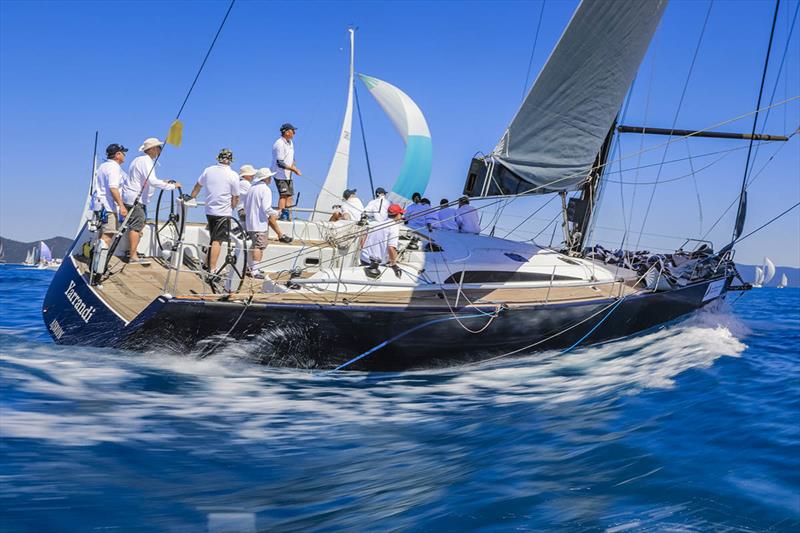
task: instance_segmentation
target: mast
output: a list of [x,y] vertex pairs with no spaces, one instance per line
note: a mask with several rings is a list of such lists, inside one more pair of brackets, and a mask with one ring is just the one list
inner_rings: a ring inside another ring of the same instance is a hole
[[354,82],[354,38],[355,28],[348,28],[350,43],[350,53],[347,100],[342,126],[337,147],[321,190],[317,198],[311,219],[317,221],[328,220],[333,205],[341,203],[342,194],[347,187],[350,151]]

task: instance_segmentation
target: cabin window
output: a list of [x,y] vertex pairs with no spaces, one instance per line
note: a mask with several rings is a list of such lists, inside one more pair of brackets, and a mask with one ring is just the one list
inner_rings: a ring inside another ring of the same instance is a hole
[[[550,281],[550,280],[559,281],[582,280],[582,278],[546,273],[510,271],[464,271],[463,283],[492,283],[515,282],[521,282]],[[447,278],[443,283],[450,284],[457,284],[461,282],[461,277],[462,273],[458,272]]]

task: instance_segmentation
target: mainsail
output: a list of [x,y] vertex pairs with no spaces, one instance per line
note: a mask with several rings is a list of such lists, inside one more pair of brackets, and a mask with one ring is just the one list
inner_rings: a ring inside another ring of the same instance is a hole
[[755,279],[753,283],[754,288],[755,287],[760,287],[763,285],[764,279],[764,273],[763,269],[759,266],[755,266]]
[[328,220],[333,205],[341,203],[342,194],[347,187],[350,150],[350,144],[352,125],[352,115],[354,80],[354,30],[349,28],[350,36],[350,60],[347,103],[339,140],[325,180],[316,201],[312,220]]
[[586,178],[617,115],[667,5],[667,0],[582,0],[523,103],[492,154],[492,159],[501,167],[494,177],[501,189],[495,193],[505,194],[525,192],[543,193],[576,190]]
[[395,201],[409,201],[414,192],[424,193],[429,180],[432,166],[432,146],[431,135],[426,121],[420,109],[410,97],[398,88],[384,81],[360,73],[359,77],[388,116],[406,144],[406,152],[400,173],[391,190],[390,196]]
[[765,284],[769,283],[775,275],[776,271],[774,263],[766,256],[764,259],[764,268],[765,274],[763,282]]
[[784,272],[781,277],[779,284],[778,283],[777,288],[783,288],[787,287],[788,283],[788,278]]
[[24,260],[23,264],[30,265],[34,264],[34,262],[35,248],[33,248],[27,252],[26,259]]
[[39,262],[48,262],[52,261],[52,253],[48,245],[42,241],[40,241],[39,246]]

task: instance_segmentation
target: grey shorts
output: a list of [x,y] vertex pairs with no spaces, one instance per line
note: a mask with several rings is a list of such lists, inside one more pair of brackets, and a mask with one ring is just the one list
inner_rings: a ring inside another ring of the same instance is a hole
[[268,241],[268,231],[262,232],[249,231],[248,234],[249,237],[252,242],[253,249],[263,250],[267,247]]
[[[118,222],[116,213],[106,211],[105,216],[107,217],[107,221],[101,223],[100,228],[100,234],[107,234],[116,233],[118,228]],[[95,211],[95,216],[99,219],[101,215],[101,211]]]
[[146,219],[146,208],[141,204],[132,205],[124,204],[129,213],[128,224],[129,229],[134,231],[141,232],[145,225]]
[[280,197],[291,197],[294,195],[293,184],[293,180],[275,179],[275,183]]

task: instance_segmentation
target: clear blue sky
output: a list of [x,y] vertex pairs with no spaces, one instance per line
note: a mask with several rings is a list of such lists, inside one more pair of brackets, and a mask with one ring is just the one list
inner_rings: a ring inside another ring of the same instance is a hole
[[[269,3],[238,2],[184,113],[184,146],[165,152],[159,174],[191,185],[223,145],[235,150],[236,164],[267,165],[279,124],[288,120],[298,125],[297,160],[306,178],[298,181],[302,204],[310,207],[332,156],[343,112],[346,87],[347,26],[357,25],[357,70],[400,86],[418,103],[429,121],[434,147],[433,176],[427,195],[433,200],[459,195],[472,154],[493,148],[520,103],[540,7],[540,2]],[[100,146],[119,141],[134,151],[146,136],[164,137],[226,8],[228,2],[18,2],[0,1],[0,235],[22,240],[73,234],[89,181],[93,132],[100,130]],[[754,110],[774,3],[765,1],[716,1],[677,125],[683,128],[704,128]],[[694,140],[671,144],[666,160],[741,147],[695,175],[703,213],[702,227],[692,177],[660,184],[641,244],[652,249],[675,249],[681,236],[698,236],[705,232],[738,193],[746,150],[744,141]],[[708,3],[672,1],[636,80],[626,123],[670,127]],[[747,231],[800,199],[800,144],[796,138],[789,143],[761,146],[754,166],[758,170],[778,151],[751,189]],[[399,170],[404,151],[402,142],[381,110],[361,86],[362,106],[376,184],[390,186]],[[784,265],[800,266],[800,214],[798,210],[739,246],[737,260],[758,263],[765,254]],[[623,237],[622,197],[637,232],[652,188],[624,186],[608,183],[595,237],[611,247]],[[577,1],[547,2],[533,64],[531,82],[557,41]],[[796,28],[774,100],[800,95],[800,29]],[[765,98],[769,99],[797,0],[783,0]],[[765,131],[780,134],[793,131],[800,123],[800,102],[772,110]],[[514,201],[498,222],[500,236],[546,200],[537,198]],[[356,125],[351,162],[351,183],[367,194],[367,177]],[[538,234],[556,212],[554,201],[518,232],[521,237]],[[624,169],[661,162],[663,148],[621,162]],[[720,247],[730,236],[734,208],[709,237]],[[663,167],[662,182],[690,173],[687,161]],[[624,135],[619,146],[625,157],[640,150],[641,136]],[[646,167],[637,175],[640,183],[654,180],[657,167]],[[720,129],[749,132],[751,117]],[[693,160],[696,172],[722,155]],[[664,143],[665,137],[645,137],[644,148]],[[621,179],[633,182],[636,173],[628,170]],[[538,241],[548,242],[551,229],[545,229]]]

